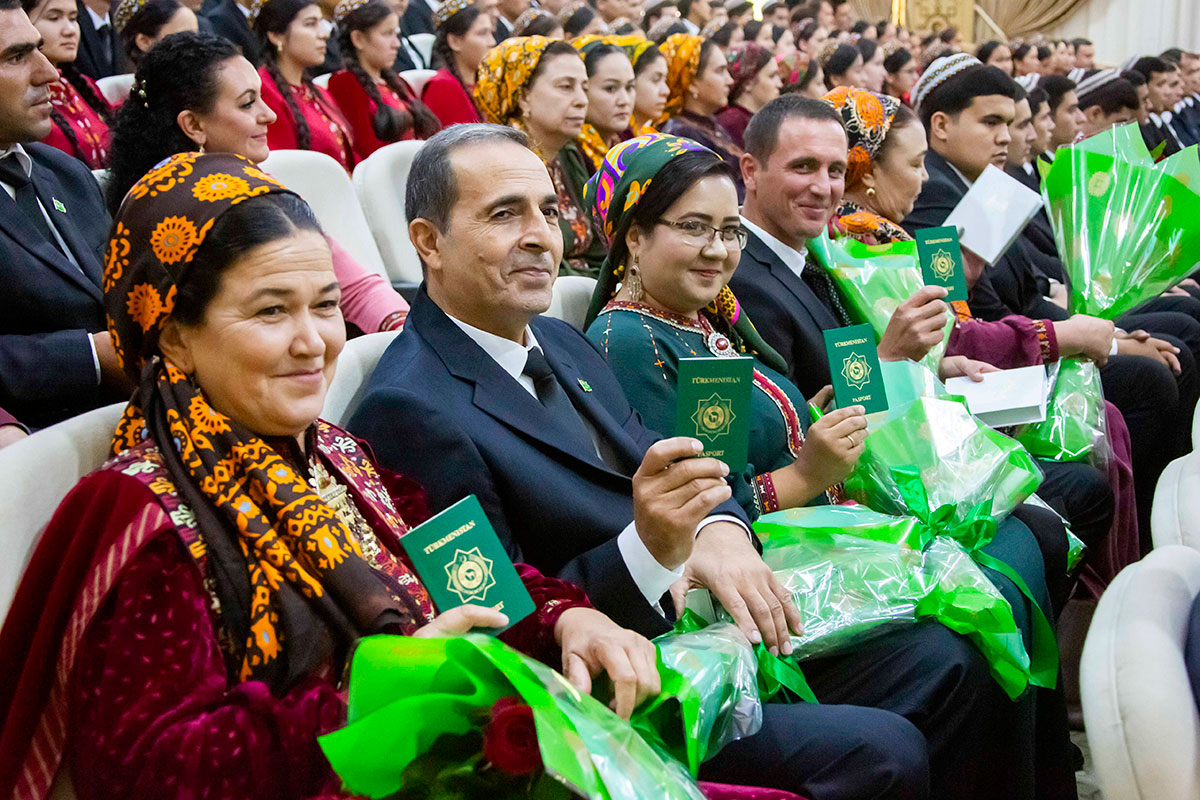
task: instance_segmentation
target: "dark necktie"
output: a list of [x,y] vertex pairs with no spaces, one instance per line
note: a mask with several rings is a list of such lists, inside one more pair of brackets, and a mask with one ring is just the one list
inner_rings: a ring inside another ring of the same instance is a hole
[[115,65],[113,59],[113,53],[112,38],[110,32],[110,28],[108,24],[102,24],[96,30],[98,40],[102,57],[104,60],[104,64],[100,66],[100,71],[104,72],[115,69]]
[[62,252],[61,248],[42,212],[32,180],[25,172],[14,153],[0,158],[0,182],[7,184],[13,188],[17,205],[39,236]]
[[843,327],[853,323],[843,304],[830,276],[819,266],[806,259],[802,274],[802,278],[822,304],[826,306]]
[[529,376],[533,381],[538,398],[549,414],[560,432],[571,437],[576,445],[595,460],[596,456],[595,445],[583,423],[582,418],[557,380],[541,349],[535,347],[528,352],[527,359],[523,374]]

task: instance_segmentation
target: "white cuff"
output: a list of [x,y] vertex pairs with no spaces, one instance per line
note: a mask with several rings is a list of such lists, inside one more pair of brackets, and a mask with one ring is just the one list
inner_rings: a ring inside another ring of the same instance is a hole
[[96,378],[96,384],[99,385],[102,383],[102,373],[94,338],[91,334],[87,335],[92,354]]
[[1114,338],[1110,349],[1109,356],[1113,356],[1118,355],[1119,347],[1119,342],[1120,340],[1115,337]]
[[750,538],[751,533],[745,522],[733,515],[718,514],[707,517],[701,521],[696,530],[697,537],[701,530],[710,524],[717,522],[727,522],[732,523],[742,528]]
[[663,567],[648,550],[636,530],[635,523],[631,522],[617,537],[617,546],[633,580],[649,604],[658,609],[662,595],[683,575],[683,566],[673,570]]

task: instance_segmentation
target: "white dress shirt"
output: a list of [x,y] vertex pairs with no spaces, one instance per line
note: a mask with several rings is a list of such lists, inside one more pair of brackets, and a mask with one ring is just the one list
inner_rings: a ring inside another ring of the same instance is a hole
[[[661,612],[659,600],[675,581],[683,576],[683,567],[669,569],[661,565],[646,547],[632,521],[618,534],[617,543],[618,549],[633,580],[649,604]],[[447,314],[452,322],[456,325],[532,396],[538,398],[533,379],[524,373],[529,352],[539,345],[531,329],[527,326],[525,330],[526,345],[520,344],[470,325]],[[732,522],[744,528],[744,523],[735,516],[718,514],[705,518],[697,528],[696,533],[711,523],[722,521]],[[603,460],[601,449],[598,444],[598,433],[587,419],[580,413],[580,419],[591,437],[598,456]]]
[[96,31],[100,31],[104,27],[110,26],[110,18],[107,12],[103,15],[99,15],[89,6],[85,2],[84,6],[92,22],[93,27]]
[[773,236],[743,216],[741,218],[742,224],[764,243],[783,263],[799,277],[803,278],[803,274],[807,259],[807,253],[806,249],[797,250]]
[[[60,249],[70,263],[82,272],[80,267],[70,248],[65,241],[39,198],[38,206]],[[27,177],[32,175],[32,159],[19,143],[15,143],[0,153],[0,158],[11,155],[16,158]],[[90,334],[88,338],[92,353],[97,385],[100,384],[102,375],[94,341]],[[0,186],[15,202],[15,188],[0,180]],[[89,13],[94,14],[89,7]]]

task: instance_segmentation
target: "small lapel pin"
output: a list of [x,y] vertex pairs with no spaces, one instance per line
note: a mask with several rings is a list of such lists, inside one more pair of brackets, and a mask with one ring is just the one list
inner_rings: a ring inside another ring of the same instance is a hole
[[61,213],[66,213],[66,208],[64,204],[56,198],[52,198],[52,200],[55,210]]
[[578,382],[580,386],[584,392],[592,392],[592,389],[589,383],[585,380],[581,378],[577,378]]

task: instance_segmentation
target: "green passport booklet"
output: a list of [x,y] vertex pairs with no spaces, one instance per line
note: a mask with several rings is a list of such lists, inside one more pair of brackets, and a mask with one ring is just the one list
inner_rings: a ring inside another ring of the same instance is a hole
[[700,357],[681,359],[679,363],[677,393],[676,435],[696,438],[705,446],[701,456],[716,458],[725,462],[733,473],[742,471],[747,463],[750,403],[754,364],[754,357]]
[[[467,604],[486,606],[507,614],[510,627],[535,611],[534,603],[476,497],[471,494],[410,531],[401,538],[401,544],[439,612]],[[480,631],[495,635],[506,629],[505,628]]]
[[921,229],[916,232],[917,251],[925,284],[945,287],[948,291],[946,302],[967,301],[967,295],[962,252],[957,229],[953,225],[940,227]]
[[869,323],[823,331],[836,403],[838,409],[854,405],[863,405],[867,414],[885,410],[889,407],[879,362],[874,330]]

